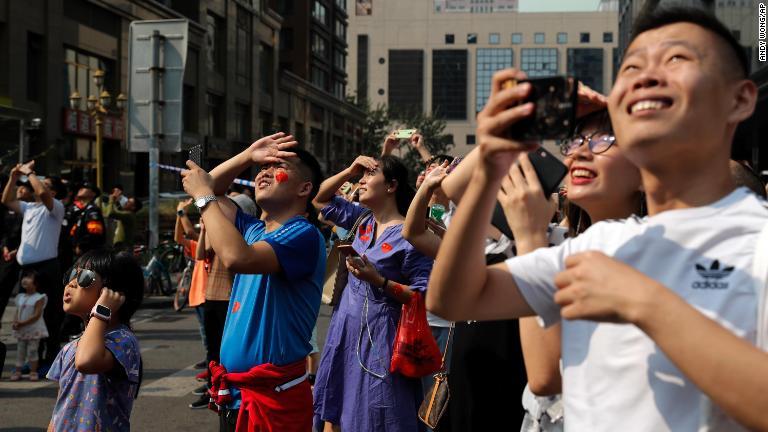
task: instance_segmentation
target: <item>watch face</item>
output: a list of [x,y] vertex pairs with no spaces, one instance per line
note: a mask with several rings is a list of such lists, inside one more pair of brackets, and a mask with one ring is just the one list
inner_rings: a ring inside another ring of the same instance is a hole
[[111,310],[108,308],[102,305],[97,305],[96,308],[96,312],[101,315],[108,317],[110,317],[111,313]]
[[203,197],[198,199],[197,199],[195,203],[198,208],[200,208],[204,207],[206,203],[206,199]]

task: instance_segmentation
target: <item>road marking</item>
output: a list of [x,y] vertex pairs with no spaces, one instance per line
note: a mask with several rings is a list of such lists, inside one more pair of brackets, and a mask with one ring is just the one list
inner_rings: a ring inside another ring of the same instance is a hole
[[54,385],[56,385],[56,383],[47,379],[43,377],[40,377],[40,381],[34,382],[28,381],[25,377],[20,381],[4,381],[0,382],[0,391],[29,392]]
[[184,369],[180,370],[173,374],[156,380],[147,384],[143,385],[140,391],[142,396],[175,397],[181,397],[186,395],[190,395],[193,390],[201,385],[195,378],[195,377],[200,370],[194,368],[193,364]]

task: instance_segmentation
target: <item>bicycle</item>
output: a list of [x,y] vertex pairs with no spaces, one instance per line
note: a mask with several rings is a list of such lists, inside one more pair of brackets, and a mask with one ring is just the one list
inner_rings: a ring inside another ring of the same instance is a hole
[[188,256],[184,256],[187,263],[179,279],[177,289],[174,298],[174,308],[178,313],[185,307],[188,301],[189,290],[191,285],[192,275],[195,263],[195,260]]
[[171,275],[166,266],[160,258],[163,252],[167,250],[168,244],[164,243],[157,247],[147,259],[148,253],[148,248],[144,245],[139,245],[134,248],[134,256],[138,257],[141,263],[147,262],[142,266],[145,282],[145,295],[164,295],[168,296],[173,294],[175,290],[171,280]]

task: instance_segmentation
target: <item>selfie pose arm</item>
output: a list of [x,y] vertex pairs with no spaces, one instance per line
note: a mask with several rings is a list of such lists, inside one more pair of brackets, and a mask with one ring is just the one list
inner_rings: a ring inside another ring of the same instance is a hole
[[494,74],[491,94],[487,104],[478,116],[477,136],[479,144],[480,160],[472,174],[472,178],[444,239],[437,257],[427,292],[427,309],[448,320],[455,321],[476,319],[481,320],[504,319],[532,315],[533,311],[521,295],[505,263],[486,267],[484,253],[485,237],[502,179],[521,152],[529,149],[523,144],[504,137],[504,132],[510,125],[531,114],[534,108],[532,103],[513,106],[525,98],[530,91],[529,84],[523,84],[507,89],[502,89],[503,83],[511,79],[523,79],[526,75],[514,69],[508,69]]

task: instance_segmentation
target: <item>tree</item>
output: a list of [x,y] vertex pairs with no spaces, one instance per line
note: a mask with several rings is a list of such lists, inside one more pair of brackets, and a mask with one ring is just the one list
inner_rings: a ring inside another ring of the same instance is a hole
[[[366,115],[362,135],[362,154],[379,158],[385,137],[392,131],[396,129],[416,129],[423,135],[425,144],[432,155],[447,154],[454,145],[452,136],[444,133],[446,121],[418,111],[407,111],[393,112],[384,105],[379,103],[376,107],[371,107],[370,103],[365,102],[358,106],[365,111]],[[399,150],[394,153],[402,158],[414,181],[417,174],[424,168],[424,164],[417,152],[410,147],[404,140]]]

